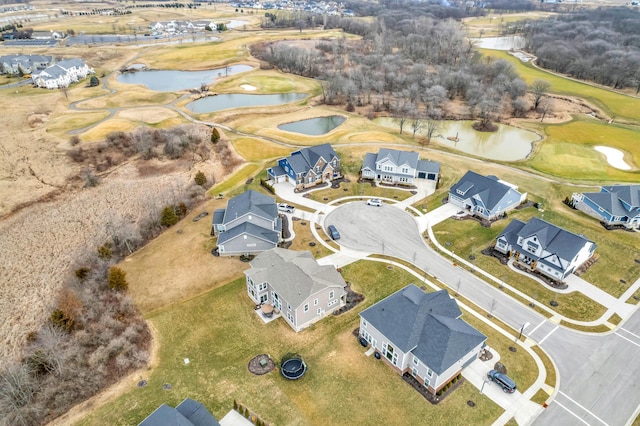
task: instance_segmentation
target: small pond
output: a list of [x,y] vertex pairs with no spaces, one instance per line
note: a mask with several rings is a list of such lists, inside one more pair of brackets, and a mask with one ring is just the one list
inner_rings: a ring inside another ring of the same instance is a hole
[[203,83],[209,85],[220,77],[235,74],[252,70],[253,67],[246,65],[232,65],[228,67],[202,71],[185,71],[163,70],[155,70],[131,72],[118,75],[117,81],[126,84],[142,84],[154,91],[167,92],[178,91],[199,88]]
[[210,96],[196,100],[187,104],[188,110],[194,113],[205,113],[214,112],[225,109],[262,106],[280,105],[300,100],[308,96],[303,93],[285,93],[283,94],[271,94],[267,95],[247,94],[222,94],[214,96]]
[[525,41],[524,37],[520,36],[505,36],[501,37],[494,37],[474,38],[470,39],[475,43],[475,47],[496,50],[500,50],[523,49],[525,45]]
[[279,129],[287,131],[309,135],[322,135],[328,133],[342,124],[346,119],[345,117],[337,115],[320,117],[309,119],[283,124],[278,126]]
[[[438,135],[431,142],[450,147],[459,151],[489,159],[505,161],[515,161],[527,158],[533,148],[533,143],[542,138],[535,132],[497,123],[498,128],[497,132],[478,132],[471,127],[474,121],[466,120],[464,121],[441,121]],[[388,118],[379,118],[374,120],[378,124],[399,130],[398,119]],[[412,131],[411,127],[405,123],[404,132],[410,135]],[[419,134],[424,135],[427,129],[422,129]],[[455,139],[457,134],[458,142],[447,138]]]

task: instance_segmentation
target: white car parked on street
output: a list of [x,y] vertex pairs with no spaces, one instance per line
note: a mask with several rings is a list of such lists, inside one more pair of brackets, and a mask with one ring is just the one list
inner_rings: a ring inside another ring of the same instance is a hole
[[370,206],[372,206],[381,207],[383,203],[382,204],[382,200],[374,198],[375,199],[371,199],[367,200],[366,204]]

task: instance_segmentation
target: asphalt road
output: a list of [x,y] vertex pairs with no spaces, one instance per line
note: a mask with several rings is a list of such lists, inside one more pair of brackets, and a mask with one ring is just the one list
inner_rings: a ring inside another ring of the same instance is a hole
[[586,334],[562,327],[550,321],[533,309],[516,302],[498,289],[440,256],[427,246],[420,235],[414,217],[400,209],[387,205],[380,207],[367,206],[362,200],[341,205],[326,216],[324,226],[334,224],[341,234],[340,244],[348,248],[392,256],[411,262],[517,330],[527,323],[524,334],[537,342],[552,357],[559,371],[559,391],[556,398],[533,424],[540,425],[608,425],[612,426],[625,425],[632,417],[640,403],[640,387],[636,381],[640,374],[640,315],[637,311],[618,332],[605,335]]

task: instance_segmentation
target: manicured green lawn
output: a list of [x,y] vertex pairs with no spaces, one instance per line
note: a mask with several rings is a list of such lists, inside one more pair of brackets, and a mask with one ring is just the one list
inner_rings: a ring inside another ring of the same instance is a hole
[[258,164],[251,163],[247,163],[240,168],[231,176],[223,182],[212,187],[208,192],[212,196],[222,193],[226,196],[227,192],[240,186],[257,172],[261,170],[262,166]]
[[401,201],[413,195],[410,191],[397,189],[390,187],[373,186],[368,183],[358,183],[356,176],[348,176],[351,182],[342,182],[339,188],[330,188],[311,192],[309,198],[316,201],[327,203],[334,200],[345,197],[350,196],[380,197],[394,199]]
[[604,182],[637,182],[640,178],[640,173],[636,171],[624,171],[610,166],[603,155],[594,149],[594,146],[602,145],[618,149],[625,153],[625,161],[632,166],[640,164],[640,150],[637,145],[640,138],[640,129],[617,125],[611,125],[591,119],[579,118],[567,123],[554,125],[550,124],[544,127],[547,138],[530,162],[531,167],[544,174],[552,175],[571,180],[584,180]]
[[[156,329],[160,346],[157,367],[143,378],[149,380],[146,387],[132,389],[91,414],[80,424],[136,424],[163,402],[174,406],[186,397],[199,400],[219,419],[232,407],[235,400],[247,406],[271,424],[293,425],[324,424],[445,424],[455,418],[456,424],[491,424],[503,411],[466,382],[436,407],[428,403],[383,362],[372,357],[367,357],[352,333],[359,323],[358,312],[415,280],[407,273],[397,268],[391,269],[381,263],[361,261],[344,268],[343,274],[356,290],[367,297],[360,306],[340,316],[331,316],[301,333],[295,333],[281,319],[265,325],[254,313],[253,304],[247,296],[243,278],[188,301],[167,308],[154,314],[148,319]],[[489,346],[501,352],[502,360],[522,389],[532,384],[537,372],[533,361],[524,351],[508,352],[510,342],[467,314],[462,317],[489,336]],[[261,377],[253,375],[247,370],[248,361],[257,354],[268,353],[277,362],[286,352],[299,352],[308,364],[308,373],[299,381],[286,381],[276,370]],[[476,408],[466,406],[466,400],[476,401]],[[171,384],[171,390],[163,390],[163,384]],[[184,358],[189,358],[189,364],[185,366]]]
[[555,75],[540,69],[535,68],[529,63],[524,63],[506,52],[492,50],[478,49],[485,55],[495,58],[504,59],[512,63],[521,77],[527,84],[531,84],[534,80],[539,79],[545,80],[552,84],[549,92],[565,95],[575,96],[583,98],[593,103],[614,118],[618,117],[630,120],[636,122],[640,122],[640,99],[631,96],[627,96]]

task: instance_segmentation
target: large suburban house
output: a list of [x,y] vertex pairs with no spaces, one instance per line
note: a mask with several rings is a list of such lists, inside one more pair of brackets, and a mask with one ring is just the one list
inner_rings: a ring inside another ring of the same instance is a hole
[[598,219],[606,226],[623,226],[630,229],[636,229],[640,228],[640,185],[637,184],[633,185],[625,185],[603,186],[600,192],[582,193],[574,193],[572,197],[572,203],[574,207]]
[[275,199],[255,191],[249,190],[229,200],[226,209],[218,209],[214,212],[212,222],[212,235],[216,235],[219,255],[238,255],[259,253],[276,247],[282,237],[282,223],[278,213]]
[[340,307],[344,306],[346,293],[345,289],[346,283],[338,271],[331,265],[319,265],[309,251],[294,251],[278,248],[260,254],[250,263],[251,269],[245,271],[248,296],[257,304],[271,304],[282,316],[293,329],[297,332],[316,322]]
[[592,257],[596,248],[596,244],[582,236],[570,232],[538,218],[532,218],[526,223],[516,219],[512,220],[497,239],[495,249],[502,253],[507,254],[521,264],[527,265],[532,271],[536,271],[556,281],[562,282],[586,261]]
[[220,426],[220,424],[212,414],[199,402],[186,397],[176,408],[174,408],[163,403],[147,417],[142,421],[137,426]]
[[461,319],[461,312],[456,301],[449,296],[446,290],[426,293],[415,285],[411,284],[361,312],[359,332],[384,359],[401,375],[409,373],[425,386],[431,393],[435,393],[460,373],[462,369],[476,359],[481,349],[485,346],[486,336]]
[[33,83],[36,87],[41,87],[51,89],[64,88],[69,86],[69,85],[87,77],[88,74],[93,74],[96,72],[80,59],[74,58],[73,59],[63,60],[54,64],[39,72],[31,75]]
[[494,220],[499,218],[526,200],[527,193],[520,194],[517,190],[517,186],[513,185],[501,180],[494,176],[483,176],[472,171],[469,171],[455,184],[451,187],[448,197],[449,202],[461,208],[465,211],[471,214],[487,220]]
[[291,153],[288,157],[280,159],[275,167],[269,168],[267,171],[269,179],[276,183],[288,181],[298,189],[302,189],[314,186],[320,183],[329,182],[335,178],[340,177],[340,159],[330,144],[323,144],[306,148]]
[[373,153],[367,153],[361,171],[362,178],[371,179],[377,182],[396,184],[405,184],[409,185],[414,183],[416,179],[425,179],[437,182],[440,170],[440,163],[419,159],[419,154],[415,152],[411,152],[381,148],[377,154]]
[[43,70],[53,64],[54,60],[52,56],[38,55],[6,55],[4,56],[0,56],[0,74],[21,75],[28,75],[38,71]]

